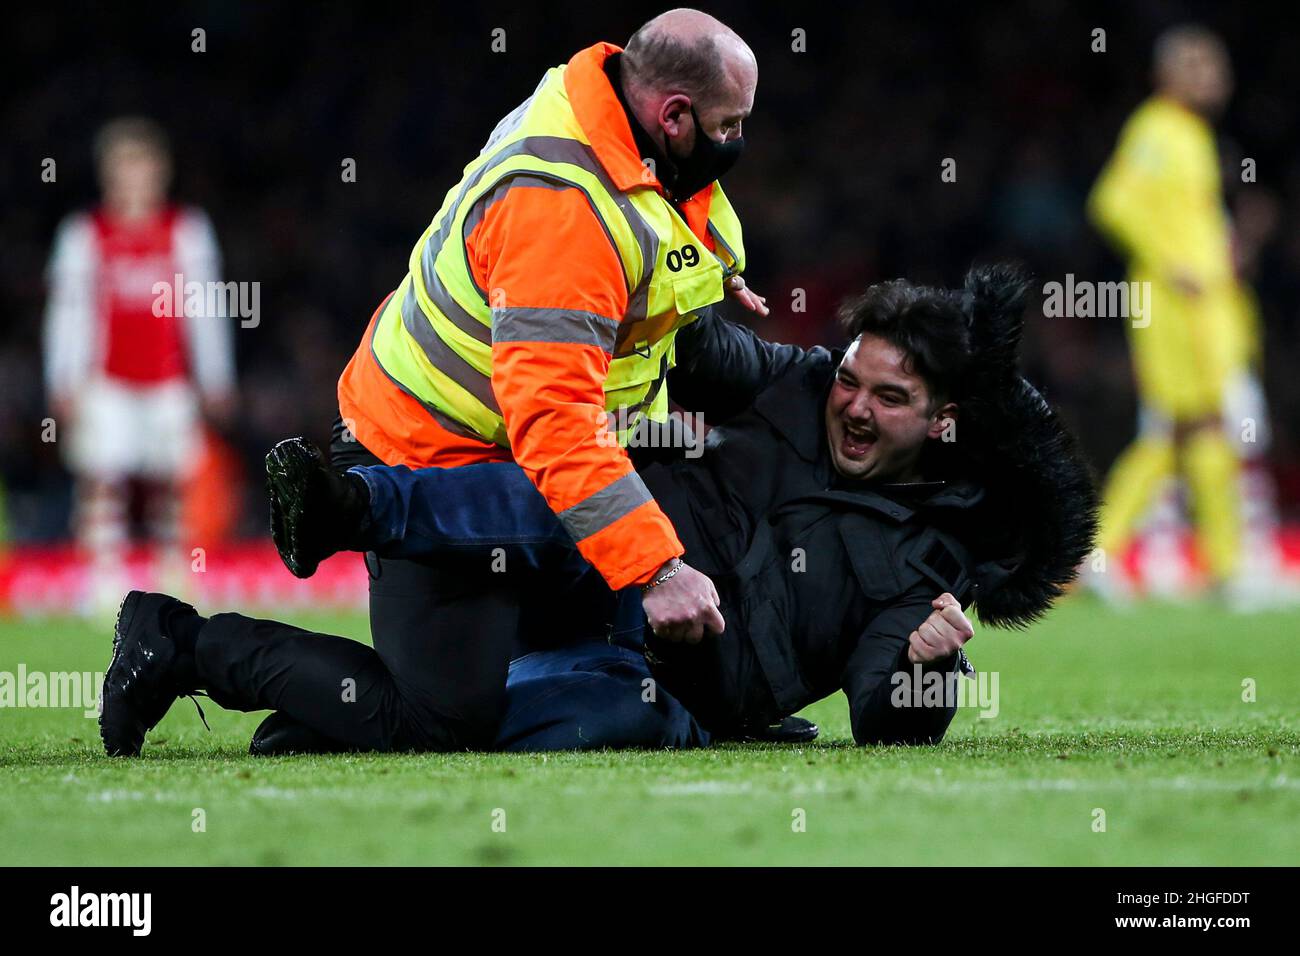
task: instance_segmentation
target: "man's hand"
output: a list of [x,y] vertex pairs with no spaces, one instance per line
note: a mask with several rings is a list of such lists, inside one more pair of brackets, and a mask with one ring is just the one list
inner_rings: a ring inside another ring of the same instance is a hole
[[931,603],[935,609],[930,615],[909,637],[908,659],[912,663],[926,663],[943,659],[955,653],[973,636],[973,627],[962,611],[959,603],[952,594],[945,592]]
[[743,276],[735,275],[726,280],[724,285],[728,292],[745,308],[765,317],[771,313],[766,303],[765,297],[760,296],[747,288]]
[[[702,640],[706,630],[715,634],[722,634],[726,625],[718,608],[720,599],[712,582],[706,575],[683,563],[680,568],[671,578],[643,593],[643,606],[648,622],[656,636],[675,642],[697,643]],[[656,577],[671,568],[673,562],[669,562],[657,573]]]

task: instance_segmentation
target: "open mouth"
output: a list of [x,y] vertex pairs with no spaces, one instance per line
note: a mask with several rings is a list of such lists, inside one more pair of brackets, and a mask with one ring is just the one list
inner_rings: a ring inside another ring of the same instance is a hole
[[844,423],[844,429],[841,448],[846,457],[857,459],[864,457],[874,446],[877,440],[877,436],[875,432],[869,429]]

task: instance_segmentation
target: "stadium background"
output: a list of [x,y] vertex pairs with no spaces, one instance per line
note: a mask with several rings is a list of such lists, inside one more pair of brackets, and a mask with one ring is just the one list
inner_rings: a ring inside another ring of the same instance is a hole
[[[545,69],[600,38],[620,43],[662,5],[594,5],[561,0],[545,4],[387,7],[193,3],[162,9],[51,4],[25,10],[10,22],[0,172],[5,194],[0,232],[0,457],[5,541],[21,546],[66,540],[72,488],[54,445],[40,441],[46,409],[39,362],[45,264],[58,219],[97,196],[89,143],[100,123],[119,114],[148,114],[169,130],[175,157],[174,197],[210,212],[225,256],[223,279],[261,284],[261,324],[235,332],[241,411],[230,439],[240,460],[236,537],[265,537],[260,458],[274,441],[300,432],[324,443],[336,412],[334,383],[376,304],[401,278],[410,248],[497,120],[527,95]],[[973,258],[1018,256],[1043,279],[1122,279],[1123,267],[1083,218],[1083,200],[1128,113],[1148,93],[1151,40],[1164,26],[1199,20],[1224,35],[1233,58],[1237,90],[1219,129],[1230,206],[1250,190],[1244,223],[1278,222],[1252,276],[1265,320],[1265,378],[1275,430],[1271,461],[1285,518],[1295,519],[1300,501],[1300,239],[1299,64],[1272,18],[1251,15],[1247,5],[1153,2],[1117,4],[1015,3],[990,6],[881,2],[855,8],[717,3],[706,7],[744,35],[759,57],[760,83],[745,156],[725,183],[745,225],[749,281],[775,308],[757,327],[768,338],[808,344],[838,340],[831,319],[838,299],[878,279],[900,276],[953,285]],[[1134,433],[1136,408],[1121,320],[1046,317],[1030,311],[1026,371],[1063,410],[1101,471]],[[1233,173],[1244,155],[1257,160],[1259,182],[1245,187]],[[58,182],[44,185],[38,176],[45,156],[58,160]],[[1089,50],[1094,27],[1106,29],[1106,53]],[[940,162],[957,160],[957,182],[941,182]],[[340,162],[356,159],[357,182],[341,182]],[[194,27],[206,29],[206,53],[190,51]],[[790,311],[795,288],[807,290],[807,312]],[[790,49],[794,28],[806,30],[807,52]],[[493,29],[505,29],[506,52],[491,51]]]

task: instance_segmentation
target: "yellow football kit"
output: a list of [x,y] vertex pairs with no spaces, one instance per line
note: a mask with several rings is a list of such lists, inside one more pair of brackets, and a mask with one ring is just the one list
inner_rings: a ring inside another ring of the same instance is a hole
[[1230,578],[1239,557],[1241,531],[1236,489],[1239,458],[1223,427],[1190,427],[1222,416],[1225,391],[1234,377],[1244,372],[1258,343],[1232,264],[1228,223],[1221,194],[1219,161],[1211,127],[1205,119],[1170,98],[1155,96],[1143,103],[1125,125],[1115,151],[1102,172],[1088,200],[1089,216],[1129,259],[1129,281],[1151,283],[1150,315],[1129,325],[1129,337],[1140,398],[1148,424],[1117,461],[1106,483],[1099,546],[1112,555],[1123,547],[1156,491],[1170,476],[1183,472],[1191,489],[1199,549],[1214,579]]

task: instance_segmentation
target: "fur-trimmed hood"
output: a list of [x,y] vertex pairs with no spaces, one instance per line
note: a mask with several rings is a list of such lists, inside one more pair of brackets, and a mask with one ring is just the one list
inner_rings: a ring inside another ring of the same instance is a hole
[[971,478],[985,490],[985,499],[963,538],[975,546],[977,590],[974,603],[982,621],[995,626],[1023,627],[1041,616],[1076,575],[1077,568],[1092,549],[1097,527],[1099,501],[1095,476],[1074,438],[1046,399],[1016,370],[1030,277],[1016,266],[999,264],[971,269],[960,297],[970,327],[973,361],[958,395],[957,441],[937,448],[939,473]]

